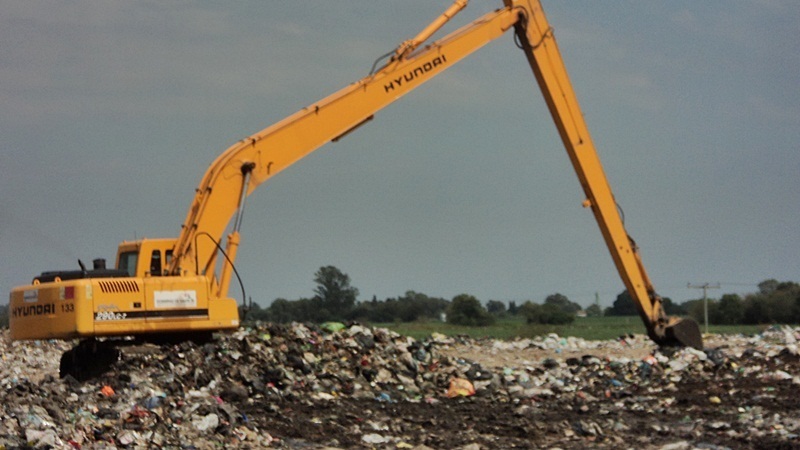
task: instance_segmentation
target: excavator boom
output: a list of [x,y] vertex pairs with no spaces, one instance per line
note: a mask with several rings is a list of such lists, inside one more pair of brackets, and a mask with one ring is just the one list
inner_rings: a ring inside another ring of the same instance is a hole
[[407,42],[401,45],[402,55],[397,55],[376,72],[313,104],[256,134],[239,141],[224,152],[212,163],[200,184],[179,236],[171,271],[175,274],[203,273],[213,267],[216,245],[208,239],[197,239],[200,235],[221,236],[236,212],[238,204],[230,199],[238,199],[242,188],[241,168],[243,164],[254,164],[246,190],[247,196],[263,183],[297,161],[330,141],[335,141],[372,119],[375,113],[421,85],[489,42],[501,36],[517,22],[518,16],[512,8],[505,8],[486,15],[482,18],[421,50],[414,52],[415,47]]

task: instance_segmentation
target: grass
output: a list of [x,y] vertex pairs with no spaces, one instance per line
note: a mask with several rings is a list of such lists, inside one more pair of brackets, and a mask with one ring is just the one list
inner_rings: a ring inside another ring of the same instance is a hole
[[[376,323],[371,325],[387,328],[400,334],[419,339],[428,337],[435,332],[450,336],[465,335],[474,338],[490,338],[506,340],[517,338],[530,338],[554,333],[563,337],[572,336],[590,340],[602,340],[613,339],[626,334],[646,334],[646,330],[639,316],[610,316],[608,317],[597,317],[577,318],[572,324],[564,325],[527,324],[523,318],[514,317],[498,319],[494,325],[482,327],[473,327],[453,325],[437,321],[427,321],[404,323]],[[764,330],[768,326],[709,326],[709,332],[719,334],[756,334]],[[702,324],[700,330],[705,331]]]

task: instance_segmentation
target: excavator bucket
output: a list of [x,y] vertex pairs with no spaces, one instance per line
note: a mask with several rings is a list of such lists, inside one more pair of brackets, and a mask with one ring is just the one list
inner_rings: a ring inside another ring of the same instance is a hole
[[703,344],[702,335],[698,323],[692,319],[684,318],[676,321],[666,326],[664,330],[667,343],[674,344],[681,346],[694,348],[698,350],[703,350]]

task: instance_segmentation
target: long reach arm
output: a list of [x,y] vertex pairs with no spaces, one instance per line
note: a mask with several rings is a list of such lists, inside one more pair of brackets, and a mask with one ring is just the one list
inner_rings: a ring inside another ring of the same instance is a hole
[[328,142],[336,140],[373,118],[373,114],[440,73],[479,48],[514,28],[546,101],[586,196],[584,206],[591,208],[623,282],[636,304],[651,338],[659,344],[676,344],[702,348],[702,339],[696,322],[667,317],[641,262],[637,246],[626,232],[570,82],[553,33],[538,0],[504,0],[505,7],[488,14],[443,38],[424,47],[418,48],[446,22],[466,5],[466,0],[457,0],[450,8],[417,36],[401,44],[383,67],[357,82],[265,129],[233,145],[214,161],[200,183],[177,242],[169,272],[173,275],[203,275],[214,271],[220,238],[235,215],[233,230],[228,236],[227,255],[217,286],[220,294],[227,293],[231,265],[239,242],[238,230],[245,198],[261,184],[284,169]]
[[213,162],[202,179],[179,235],[170,272],[175,275],[204,274],[214,268],[217,247],[213,240],[222,236],[246,195],[273,176],[328,142],[336,140],[373,118],[374,113],[421,85],[479,48],[504,34],[518,22],[520,15],[518,8],[509,6],[484,16],[471,24],[418,51],[414,51],[419,42],[405,42],[387,64],[372,74],[311,105],[254,135],[240,141],[229,148]]
[[[613,195],[587,127],[575,93],[570,82],[554,36],[538,1],[524,1],[526,18],[521,18],[514,26],[577,175],[586,195],[584,206],[591,208],[620,275],[629,293],[634,300],[651,338],[658,343],[677,343],[702,349],[702,340],[697,323],[667,317],[662,305],[662,300],[656,293],[641,261],[637,246],[626,232]],[[510,6],[517,3],[512,0],[504,0]]]

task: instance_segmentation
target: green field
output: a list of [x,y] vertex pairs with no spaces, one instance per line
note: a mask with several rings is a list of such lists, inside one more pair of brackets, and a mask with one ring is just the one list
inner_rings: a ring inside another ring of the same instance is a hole
[[[436,321],[401,323],[376,323],[371,325],[378,327],[383,327],[419,340],[428,337],[435,332],[450,336],[465,335],[474,338],[491,338],[507,340],[519,337],[524,338],[530,338],[555,333],[562,337],[572,336],[590,340],[600,340],[613,339],[626,334],[645,334],[646,330],[639,316],[610,317],[598,317],[576,318],[572,324],[566,325],[555,325],[527,324],[523,318],[507,318],[499,319],[493,326],[479,327],[458,326]],[[757,334],[769,326],[764,325],[758,326],[741,326],[709,326],[709,332],[720,334]]]

